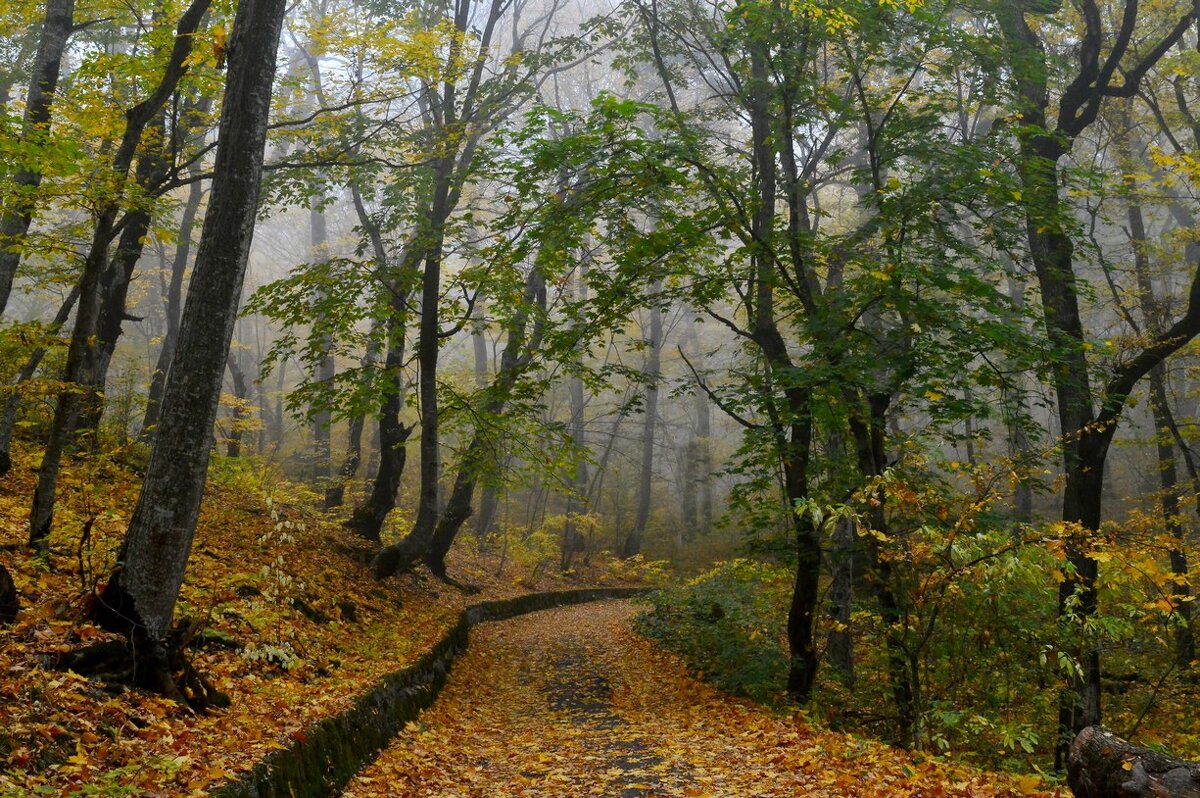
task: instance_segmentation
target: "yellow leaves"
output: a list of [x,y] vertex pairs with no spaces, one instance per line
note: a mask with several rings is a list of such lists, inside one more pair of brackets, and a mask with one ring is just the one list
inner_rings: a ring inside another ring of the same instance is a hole
[[348,798],[385,796],[567,798],[619,795],[627,791],[694,798],[890,796],[1003,796],[1040,794],[1040,780],[1033,776],[1018,784],[1006,778],[929,762],[918,763],[903,752],[849,735],[813,729],[801,713],[788,717],[725,695],[689,677],[681,663],[634,634],[629,626],[629,609],[618,604],[599,604],[553,611],[477,628],[466,656],[455,668],[439,701],[422,716],[422,732],[406,731],[347,791]]
[[224,25],[214,25],[210,32],[212,39],[212,53],[217,64],[223,64],[225,58],[227,47],[227,32]]
[[858,24],[858,19],[843,8],[832,6],[824,6],[810,0],[792,0],[791,7],[792,12],[818,23],[823,24],[828,34],[834,35],[851,30]]

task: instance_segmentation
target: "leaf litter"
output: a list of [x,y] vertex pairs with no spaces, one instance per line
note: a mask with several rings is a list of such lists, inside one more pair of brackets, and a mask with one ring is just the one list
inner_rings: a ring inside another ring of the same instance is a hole
[[916,757],[882,744],[814,727],[799,713],[788,716],[724,694],[690,676],[681,661],[635,634],[630,622],[635,609],[627,602],[607,602],[548,611],[475,628],[468,652],[457,663],[439,700],[352,782],[344,794],[350,798],[421,796],[425,798],[476,798],[507,796],[526,798],[576,798],[581,796],[712,798],[795,796],[907,796],[991,798],[1027,795],[1062,795],[1035,776],[1013,777]]

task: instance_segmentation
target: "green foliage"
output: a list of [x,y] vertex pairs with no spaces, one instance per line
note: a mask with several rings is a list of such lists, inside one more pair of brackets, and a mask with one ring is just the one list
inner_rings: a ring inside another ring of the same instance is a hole
[[785,615],[790,592],[790,575],[785,568],[742,559],[721,563],[712,570],[683,586],[653,592],[645,600],[649,606],[635,622],[640,632],[682,656],[690,667],[727,691],[762,701],[774,701],[785,687],[787,656],[779,638],[780,618]]

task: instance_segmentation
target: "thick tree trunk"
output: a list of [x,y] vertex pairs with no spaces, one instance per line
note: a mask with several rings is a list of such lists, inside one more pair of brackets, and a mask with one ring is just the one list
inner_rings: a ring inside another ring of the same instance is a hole
[[1152,749],[1135,746],[1095,725],[1081,730],[1071,746],[1067,763],[1068,783],[1076,798],[1200,798],[1200,762],[1191,762],[1175,758]]
[[663,284],[661,278],[652,284],[647,359],[643,369],[643,376],[647,381],[643,403],[642,449],[637,502],[634,523],[621,550],[621,558],[630,558],[640,553],[646,532],[652,505],[653,474],[658,411],[659,385],[661,366],[661,351],[663,343],[663,323],[659,297]]
[[1077,531],[1065,541],[1066,558],[1072,569],[1064,569],[1057,608],[1066,632],[1082,639],[1075,651],[1082,673],[1070,676],[1060,704],[1056,767],[1061,769],[1069,742],[1084,728],[1100,724],[1100,655],[1097,643],[1086,638],[1086,622],[1095,616],[1098,604],[1098,562],[1086,553],[1101,521],[1103,477],[1108,449],[1129,393],[1144,375],[1200,332],[1200,268],[1193,277],[1186,315],[1135,355],[1114,367],[1100,396],[1099,412],[1090,380],[1074,265],[1074,244],[1064,221],[1072,218],[1072,210],[1060,195],[1060,159],[1069,152],[1075,139],[1094,123],[1106,95],[1135,96],[1141,77],[1195,24],[1190,15],[1182,17],[1147,53],[1145,61],[1124,74],[1120,94],[1108,83],[1115,69],[1101,68],[1097,59],[1103,42],[1120,58],[1134,35],[1134,24],[1105,32],[1100,11],[1089,3],[1082,43],[1076,50],[1079,60],[1077,74],[1059,98],[1056,121],[1048,121],[1050,68],[1046,45],[1021,6],[1002,6],[996,15],[1000,30],[1018,66],[1014,69],[1023,125],[1017,135],[1020,150],[1019,171],[1030,255],[1038,279],[1045,325],[1052,346],[1051,379],[1057,399],[1065,479],[1061,520]]
[[[279,36],[286,7],[284,0],[242,0],[237,10],[230,43],[228,73],[219,131],[211,200],[205,221],[154,443],[141,492],[120,553],[118,569],[112,574],[96,606],[105,624],[130,634],[141,669],[157,676],[142,677],[182,699],[171,675],[167,638],[192,545],[207,473],[222,382],[255,225],[264,151]],[[202,704],[206,696],[192,696],[192,700]]]
[[[100,282],[109,263],[108,248],[115,236],[120,198],[116,197],[100,211],[95,223],[91,245],[79,282],[80,295],[79,306],[64,370],[63,382],[85,388],[94,384],[94,371],[99,361],[97,336],[101,310]],[[176,32],[173,48],[158,85],[146,99],[126,112],[125,128],[111,165],[111,177],[121,185],[125,182],[146,128],[157,116],[183,77],[196,32],[210,4],[210,0],[194,0],[181,17]],[[39,552],[46,552],[52,524],[58,476],[62,459],[83,405],[83,392],[73,388],[60,393],[32,501],[29,545]]]
[[[48,0],[37,54],[26,99],[22,138],[27,141],[49,135],[51,108],[60,75],[63,54],[68,40],[74,29],[74,0]],[[11,178],[15,200],[0,213],[0,318],[5,314],[21,257],[23,244],[35,214],[36,201],[31,197],[41,183],[42,174],[34,168],[22,165]]]

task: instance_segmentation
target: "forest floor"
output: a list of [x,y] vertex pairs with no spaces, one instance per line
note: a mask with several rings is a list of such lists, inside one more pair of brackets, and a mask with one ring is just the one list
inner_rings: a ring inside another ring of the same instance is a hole
[[800,715],[784,716],[747,701],[732,698],[689,676],[683,664],[636,634],[629,625],[635,609],[627,602],[608,602],[541,612],[473,629],[468,653],[458,661],[439,700],[404,731],[382,756],[352,781],[344,795],[353,798],[575,797],[630,798],[712,796],[769,798],[773,796],[980,796],[1057,795],[1036,776],[1004,776],[914,757],[884,745],[849,735],[814,729]]
[[0,796],[61,795],[199,796],[288,743],[316,720],[342,711],[385,674],[410,665],[442,636],[468,603],[538,591],[620,582],[602,569],[582,570],[568,581],[529,561],[455,551],[449,562],[451,574],[482,589],[471,598],[432,579],[410,576],[375,582],[369,571],[370,547],[343,528],[338,517],[312,511],[317,498],[288,483],[265,481],[263,470],[218,463],[213,471],[177,616],[201,619],[205,628],[204,644],[193,652],[193,662],[233,699],[231,708],[195,715],[164,699],[135,690],[111,691],[74,674],[53,669],[58,655],[111,637],[86,620],[95,587],[108,573],[140,485],[135,473],[115,462],[66,468],[49,562],[32,559],[24,548],[36,457],[22,450],[0,488],[0,560],[13,574],[23,607],[14,625],[0,629]]

